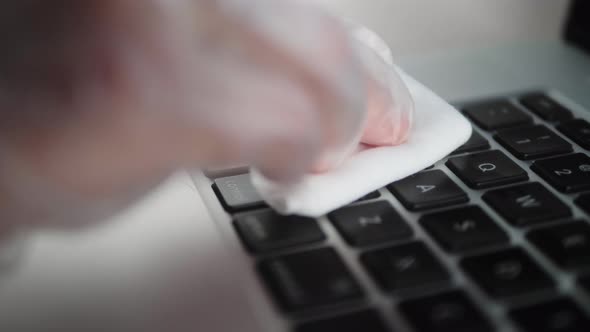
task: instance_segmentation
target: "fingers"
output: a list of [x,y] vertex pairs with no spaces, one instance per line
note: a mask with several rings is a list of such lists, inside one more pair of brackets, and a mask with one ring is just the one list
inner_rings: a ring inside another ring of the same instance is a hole
[[367,104],[368,116],[367,122],[362,135],[361,141],[366,144],[376,146],[394,146],[404,143],[409,137],[413,119],[414,106],[409,92],[397,74],[392,68],[385,68],[389,71],[387,84],[380,83],[369,78],[369,83]]
[[375,33],[369,29],[351,24],[352,35],[357,39],[358,51],[361,56],[368,86],[368,92],[367,105],[368,117],[361,141],[366,144],[377,146],[393,146],[401,144],[407,140],[412,126],[414,106],[410,93],[398,73],[394,69],[391,51],[385,42]]
[[[405,140],[411,120],[411,101],[401,81],[372,47],[353,43],[341,21],[307,7],[287,1],[263,0],[180,0],[176,1],[90,0],[85,2],[62,0],[50,7],[43,0],[6,1],[0,9],[13,4],[14,13],[30,19],[42,11],[50,17],[28,27],[27,20],[7,20],[18,39],[0,35],[0,40],[10,40],[8,51],[0,55],[0,83],[2,107],[0,126],[3,137],[0,149],[0,185],[17,191],[13,196],[22,202],[33,195],[38,201],[35,205],[57,214],[70,202],[77,202],[83,213],[94,206],[115,206],[112,198],[137,196],[124,194],[143,192],[176,169],[214,164],[250,164],[257,168],[270,180],[290,183],[309,171],[324,171],[336,166],[353,151],[360,140],[374,145],[393,145]],[[17,172],[28,186],[21,186],[10,177]],[[44,197],[60,198],[42,203]]]
[[[95,197],[142,184],[161,177],[177,167],[229,162],[248,163],[260,168],[270,178],[289,182],[318,164],[333,165],[343,158],[360,131],[365,115],[362,108],[364,89],[357,60],[351,50],[346,33],[337,22],[306,7],[268,2],[235,2],[231,8],[214,1],[155,1],[97,0],[85,2],[62,0],[53,8],[40,0],[27,0],[14,8],[23,18],[52,16],[32,26],[16,21],[11,22],[19,38],[12,40],[16,53],[7,53],[0,63],[6,74],[2,78],[4,108],[15,111],[2,114],[1,126],[11,153],[50,183],[89,197]],[[299,32],[295,41],[290,40],[293,27],[309,27]]]
[[[248,90],[253,86],[261,92],[255,102],[237,102],[238,107],[216,105],[217,113],[227,111],[232,115],[218,117],[230,122],[243,117],[251,121],[239,121],[243,132],[255,120],[258,131],[241,137],[243,151],[253,157],[252,164],[269,176],[281,178],[280,173],[289,174],[289,178],[302,174],[313,168],[328,168],[342,161],[357,144],[366,114],[364,108],[365,88],[360,65],[347,32],[337,20],[322,13],[289,1],[258,1],[234,1],[230,11],[208,7],[206,21],[224,22],[222,27],[213,23],[205,26],[209,58],[201,56],[196,68],[207,71],[218,67],[221,74],[195,75],[202,77],[224,77],[225,90],[228,95],[217,100],[232,102],[232,91],[245,91],[252,96],[257,96]],[[274,107],[272,100],[278,96],[285,100],[284,94],[299,100],[288,106],[283,101],[279,108]],[[289,83],[280,90],[274,88],[277,76]],[[277,146],[274,153],[260,153],[260,146]],[[256,109],[249,110],[243,105],[255,105]],[[229,80],[227,67],[236,64],[229,73]],[[236,92],[236,101],[244,97]],[[299,27],[296,34],[292,33],[293,27]],[[202,63],[208,63],[206,68],[202,69]],[[253,67],[257,70],[253,73],[248,71]],[[226,86],[234,83],[235,89]],[[296,156],[297,160],[287,157],[283,156]],[[211,99],[213,105],[220,102]],[[279,141],[284,142],[281,148]]]
[[[207,68],[207,81],[202,83],[207,87],[198,91],[195,97],[199,99],[198,104],[205,109],[214,111],[201,113],[188,112],[184,114],[185,124],[207,124],[195,132],[201,139],[216,143],[207,159],[199,162],[212,162],[216,164],[248,164],[261,169],[270,177],[287,181],[303,174],[318,155],[321,144],[321,133],[318,107],[308,91],[295,80],[279,72],[264,70],[257,66],[253,68],[234,63],[218,65],[212,60]],[[187,151],[186,157],[203,158],[196,155]],[[193,165],[200,160],[192,160]],[[202,136],[206,130],[208,136]]]

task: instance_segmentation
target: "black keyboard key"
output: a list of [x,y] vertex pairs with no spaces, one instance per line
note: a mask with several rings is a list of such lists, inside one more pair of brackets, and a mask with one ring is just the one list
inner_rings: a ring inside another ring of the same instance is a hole
[[361,261],[382,289],[390,292],[421,288],[428,286],[437,286],[448,282],[449,276],[447,272],[430,251],[424,244],[417,242],[404,244],[368,252],[361,256]]
[[453,152],[453,154],[458,154],[477,151],[486,150],[490,148],[490,144],[484,137],[474,130],[469,140],[463,145]]
[[570,155],[537,161],[530,167],[532,169],[558,190],[567,193],[573,193],[588,190],[590,190],[590,159],[587,155],[580,153]]
[[491,151],[466,155],[449,159],[446,164],[448,168],[466,183],[469,187],[477,189],[486,188],[519,182],[528,180],[528,174],[522,168],[500,151],[495,150]]
[[565,298],[561,298],[552,301],[514,310],[509,315],[510,317],[523,332],[585,332],[590,331],[590,320],[586,314],[571,300]]
[[254,253],[261,253],[314,243],[320,242],[324,240],[325,236],[315,219],[296,216],[282,216],[271,210],[263,210],[240,215],[235,218],[234,224],[246,247]]
[[563,203],[552,193],[539,183],[528,183],[526,184],[490,191],[483,195],[483,199],[499,213],[511,223],[517,226],[526,226],[548,221],[570,217],[572,213],[568,206]]
[[586,292],[586,293],[590,294],[590,275],[586,275],[581,277],[577,280],[580,287],[582,287]]
[[461,261],[461,266],[472,279],[493,298],[503,299],[527,294],[542,291],[552,290],[554,287],[554,283],[547,275],[522,249],[511,248],[493,253],[470,257]]
[[386,326],[383,320],[377,312],[373,310],[364,311],[348,314],[337,317],[303,324],[296,328],[295,332],[359,332],[363,331],[372,332],[388,332],[389,330]]
[[580,195],[575,201],[575,202],[585,213],[590,215],[590,194],[583,194],[585,195]]
[[381,195],[379,191],[374,191],[364,196],[358,200],[356,201],[358,202],[362,202],[364,201],[376,199],[381,197]]
[[561,124],[556,128],[573,141],[585,149],[590,150],[590,123],[585,120],[580,119],[576,119]]
[[590,225],[585,222],[579,221],[580,222],[569,223],[540,229],[532,232],[527,235],[528,239],[557,265],[563,269],[570,271],[590,270]]
[[475,305],[463,292],[457,291],[454,291],[409,301],[403,302],[400,306],[400,310],[405,316],[417,332],[492,332],[493,330],[487,319],[483,315]]
[[527,124],[532,122],[532,118],[507,100],[492,100],[468,105],[463,108],[465,114],[475,123],[482,128],[488,130],[495,130],[505,128],[514,127]]
[[262,207],[266,205],[252,184],[249,173],[240,175],[216,179],[213,186],[224,208],[229,212],[235,212]]
[[572,145],[546,127],[541,125],[535,125],[499,131],[495,138],[503,146],[516,157],[522,160],[528,160],[537,159],[545,157],[568,153],[573,151]]
[[416,211],[446,206],[468,202],[468,197],[464,191],[445,174],[439,170],[436,170],[419,173],[390,185],[387,187],[408,210]]
[[481,208],[474,206],[466,207],[427,215],[420,219],[420,222],[426,230],[442,247],[451,252],[463,252],[495,245],[500,245],[508,242],[509,238],[506,234]]
[[340,209],[329,214],[329,218],[348,243],[354,246],[363,247],[411,237],[413,233],[411,229],[393,207],[388,202],[382,201],[378,202],[356,205]]
[[283,309],[289,312],[296,312],[323,309],[356,301],[363,299],[363,291],[341,259],[332,248],[324,248],[306,252],[293,254],[262,261],[259,266],[261,275],[277,301]]
[[562,122],[571,119],[573,116],[569,110],[548,96],[542,93],[533,93],[520,97],[520,103],[537,115],[543,119],[550,122]]

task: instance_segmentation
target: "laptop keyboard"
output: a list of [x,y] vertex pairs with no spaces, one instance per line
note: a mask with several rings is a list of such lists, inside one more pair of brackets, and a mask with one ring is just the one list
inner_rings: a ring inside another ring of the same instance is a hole
[[590,185],[590,160],[585,149],[590,149],[590,124],[544,93],[531,93],[526,95],[464,104],[459,108],[474,124],[474,134],[468,142],[432,168],[392,184],[322,218],[316,219],[278,215],[267,207],[253,188],[245,168],[208,172],[213,189],[225,211],[232,216],[233,225],[244,247],[251,254],[261,281],[294,332],[371,332],[404,331],[427,332],[489,332],[496,331],[567,332],[590,331],[590,227],[587,218],[590,208]]

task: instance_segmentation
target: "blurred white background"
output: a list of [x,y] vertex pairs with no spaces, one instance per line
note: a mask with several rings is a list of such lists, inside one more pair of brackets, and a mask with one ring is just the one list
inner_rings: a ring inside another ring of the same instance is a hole
[[391,45],[397,58],[459,48],[490,46],[500,43],[559,38],[563,19],[566,15],[569,1],[565,0],[310,0],[322,3],[332,10],[366,25],[380,33]]

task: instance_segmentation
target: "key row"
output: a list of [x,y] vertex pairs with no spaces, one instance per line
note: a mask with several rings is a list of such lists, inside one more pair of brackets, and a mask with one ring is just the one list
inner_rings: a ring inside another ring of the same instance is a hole
[[[407,301],[400,304],[399,309],[404,315],[409,324],[413,326],[416,331],[421,332],[473,331],[484,332],[489,332],[493,330],[487,318],[479,311],[470,298],[460,291],[450,291],[438,295]],[[379,314],[375,311],[367,310],[337,317],[304,324],[297,328],[295,332],[326,332],[330,331],[349,332],[369,331],[374,332],[384,332],[389,331]]]
[[[558,142],[562,149],[568,149],[567,145],[546,128],[541,126],[531,126],[533,119],[508,99],[497,99],[467,104],[462,107],[463,112],[477,125],[483,129],[493,131],[519,127],[524,130],[512,131],[508,138],[497,135],[503,145],[515,152],[516,156],[523,159],[530,158],[525,152],[517,151],[521,148],[526,149],[533,149],[535,153],[539,152],[530,144],[537,143],[541,144],[540,150],[546,149],[550,140]],[[584,149],[590,150],[590,123],[582,119],[574,119],[572,112],[544,93],[532,93],[519,98],[518,104],[535,114],[542,119],[555,125],[559,131]],[[474,150],[467,150],[458,152],[471,152]],[[480,144],[485,144],[485,141],[479,140]],[[511,138],[517,138],[510,143]],[[471,146],[467,143],[466,147]]]
[[521,109],[522,106],[549,123],[565,123],[573,118],[572,112],[547,95],[540,93],[532,93],[519,98],[518,103],[521,107],[507,99],[502,98],[467,104],[462,107],[464,113],[475,123],[480,127],[486,130],[496,130],[521,126],[533,123],[533,118]]
[[[497,141],[516,157],[523,160],[532,160],[559,155],[563,155],[548,159],[536,160],[530,168],[537,173],[557,189],[565,193],[575,193],[590,190],[590,159],[587,155],[580,153],[565,155],[573,151],[571,145],[545,127],[541,126],[531,126],[501,131],[495,136]],[[500,151],[488,151],[451,158],[447,161],[446,165],[471,188],[480,189],[512,183],[528,179],[527,173],[509,158]],[[465,146],[457,149],[456,154],[468,151],[474,151],[488,149],[489,145],[478,145],[488,142],[475,131],[472,138]],[[588,140],[590,144],[590,124],[588,124]]]
[[[268,208],[235,214],[234,224],[246,247],[253,253],[265,253],[323,242],[326,238],[316,219],[293,216],[282,216]],[[328,218],[349,245],[362,248],[413,238],[413,232],[404,219],[388,202],[376,200],[352,205],[329,213]],[[425,215],[420,220],[421,224],[447,251],[459,253],[505,243],[507,238],[503,231],[480,207],[467,206]],[[525,183],[523,184],[489,191],[483,194],[482,199],[508,222],[516,227],[527,227],[570,218],[573,214],[570,208],[540,183]],[[392,190],[400,200],[411,209],[420,208],[445,207],[455,204],[467,202],[466,194],[461,190],[441,171],[433,171],[420,174],[397,183]],[[582,195],[576,202],[584,209],[589,209],[590,196]]]
[[[263,279],[281,308],[289,313],[314,312],[362,302],[365,295],[363,289],[333,248],[321,248],[308,251],[295,253],[264,259],[259,263],[258,268]],[[386,293],[404,297],[422,293],[428,290],[447,289],[452,287],[453,283],[446,269],[431,251],[422,242],[409,242],[363,253],[359,258],[361,263],[377,285]],[[460,268],[490,297],[497,300],[510,300],[524,295],[537,294],[553,294],[556,290],[556,284],[538,263],[520,248],[510,247],[495,251],[464,258],[459,261]]]
[[[489,332],[493,330],[487,318],[477,308],[471,299],[461,291],[450,291],[444,293],[403,302],[398,306],[407,321],[418,332],[476,331],[481,332]],[[307,323],[303,324],[296,328],[295,332],[325,332],[329,331],[350,332],[368,331],[375,332],[385,332],[390,331],[379,314],[372,309],[363,311],[345,314],[340,316]]]
[[[315,311],[361,301],[364,297],[363,290],[333,249],[325,248],[312,251],[287,255],[262,261],[260,265],[261,274],[281,307],[287,312]],[[449,274],[426,246],[417,241],[372,251],[362,254],[360,260],[380,288],[391,294],[403,295],[422,292],[426,289],[443,289],[452,287]],[[555,283],[541,267],[520,248],[508,248],[494,252],[466,258],[460,261],[461,268],[491,299],[506,300],[525,295],[545,293],[550,294],[555,292]]]
[[[484,200],[515,225],[526,225],[570,216],[571,212],[558,198],[540,184],[526,184],[489,192],[483,195]],[[440,169],[421,172],[387,186],[394,196],[410,211],[421,211],[467,203],[469,199],[467,194]],[[500,151],[493,150],[479,153],[450,158],[446,163],[447,167],[472,189],[485,189],[527,181],[529,177],[525,171]],[[530,168],[556,189],[565,193],[575,193],[590,190],[590,159],[587,155],[579,153],[554,158],[535,161]],[[248,174],[239,175],[216,179],[213,187],[225,209],[232,214],[267,207],[252,185]],[[361,198],[358,202],[368,201],[381,197],[378,191]],[[589,205],[583,197],[578,200],[584,209]],[[333,215],[341,216],[345,213],[337,212]],[[350,214],[354,209],[347,210]],[[356,213],[352,213],[353,219]]]
[[[462,190],[440,170],[434,170],[419,173],[415,175],[387,186],[392,192],[409,210],[416,211],[448,206],[468,202],[467,194]],[[213,188],[224,208],[231,213],[235,213],[267,207],[260,196],[252,185],[249,174],[242,174],[228,177],[219,178],[214,181]],[[363,197],[360,201],[371,200],[380,196],[378,192]]]
[[[450,291],[444,293],[408,301],[402,303],[399,308],[410,325],[418,332],[446,332],[450,331],[459,332],[490,332],[494,330],[488,319],[477,308],[469,297],[460,291]],[[531,306],[521,307],[511,310],[508,315],[512,322],[523,332],[584,332],[590,330],[590,319],[576,303],[567,298],[560,297],[555,299]],[[380,315],[375,310],[365,310],[300,325],[294,332],[324,332],[328,331],[351,332],[365,331],[378,332],[385,332],[389,331]]]
[[[264,208],[268,208],[262,198],[254,187],[251,181],[250,174],[242,170],[239,174],[216,178],[214,180],[212,188],[225,210],[230,213],[235,214],[240,212]],[[368,201],[379,198],[382,195],[377,191],[365,195],[356,202]]]
[[[569,209],[559,199],[540,184],[523,184],[509,189],[502,189],[486,193],[483,198],[515,225],[525,225],[569,216]],[[387,186],[394,196],[410,211],[422,211],[466,203],[470,200],[465,192],[441,170],[433,170],[421,172]],[[529,177],[525,171],[500,151],[494,150],[451,158],[446,163],[447,167],[472,189],[484,189],[527,181]],[[565,193],[575,193],[590,190],[590,159],[587,155],[579,153],[534,162],[531,168],[556,189]],[[227,212],[235,213],[267,207],[252,185],[248,174],[234,176],[216,179],[213,186]],[[359,200],[359,202],[375,199],[381,197],[377,191]],[[585,201],[581,198],[581,206],[586,207]],[[542,217],[543,209],[550,213]],[[516,209],[507,209],[505,203]]]
[[[262,255],[274,253],[289,249],[296,249],[315,244],[321,244],[326,240],[326,236],[315,219],[295,216],[282,216],[271,210],[267,209],[235,216],[234,225],[246,248],[252,253]],[[419,221],[425,230],[446,250],[452,253],[465,253],[470,251],[500,246],[509,242],[508,236],[480,207],[469,206],[425,215]],[[343,208],[330,214],[329,219],[349,245],[360,248],[368,248],[413,239],[413,231],[395,209],[386,201],[379,201]]]
[[[534,159],[558,154],[570,152],[572,146],[556,135],[549,129],[543,126],[537,125],[531,125],[514,129],[509,129],[504,131],[500,131],[495,137],[498,142],[505,147],[518,158],[524,160]],[[590,150],[590,122],[580,119],[570,120],[557,126],[558,130],[567,137],[586,150]],[[474,130],[469,140],[450,155],[454,155],[482,151],[490,149],[490,143],[480,134]]]
[[[510,242],[509,235],[478,206],[467,206],[426,215],[418,220],[424,230],[447,252],[461,255],[480,250],[489,250],[508,246]],[[236,217],[234,224],[245,245],[251,252],[259,254],[275,254],[284,249],[300,249],[312,244],[320,245],[327,239],[315,219],[292,216],[281,216],[270,210],[262,210]],[[397,212],[387,202],[379,201],[341,209],[330,215],[330,219],[336,228],[350,245],[362,248],[366,248],[412,240],[413,231]],[[554,263],[558,267],[570,272],[590,272],[590,225],[582,220],[541,227],[527,233],[527,239]],[[534,219],[525,219],[533,216],[525,214],[510,216],[511,220],[522,222],[549,218],[551,213],[561,217],[557,208],[543,209],[534,206],[539,196],[533,196],[530,190],[526,201],[521,199],[520,203],[538,211]],[[363,259],[369,269],[380,270],[379,257],[385,256],[387,250],[365,255]],[[520,210],[504,203],[497,203],[505,207],[505,214]],[[379,282],[386,289],[390,290],[396,287],[384,284],[391,278],[387,276]],[[509,197],[513,194],[502,191],[494,194],[502,198]],[[545,189],[540,185],[528,184],[539,189]],[[517,196],[524,197],[519,191]],[[391,262],[391,257],[384,260]],[[404,251],[397,249],[399,254]],[[505,190],[515,190],[513,187]]]

